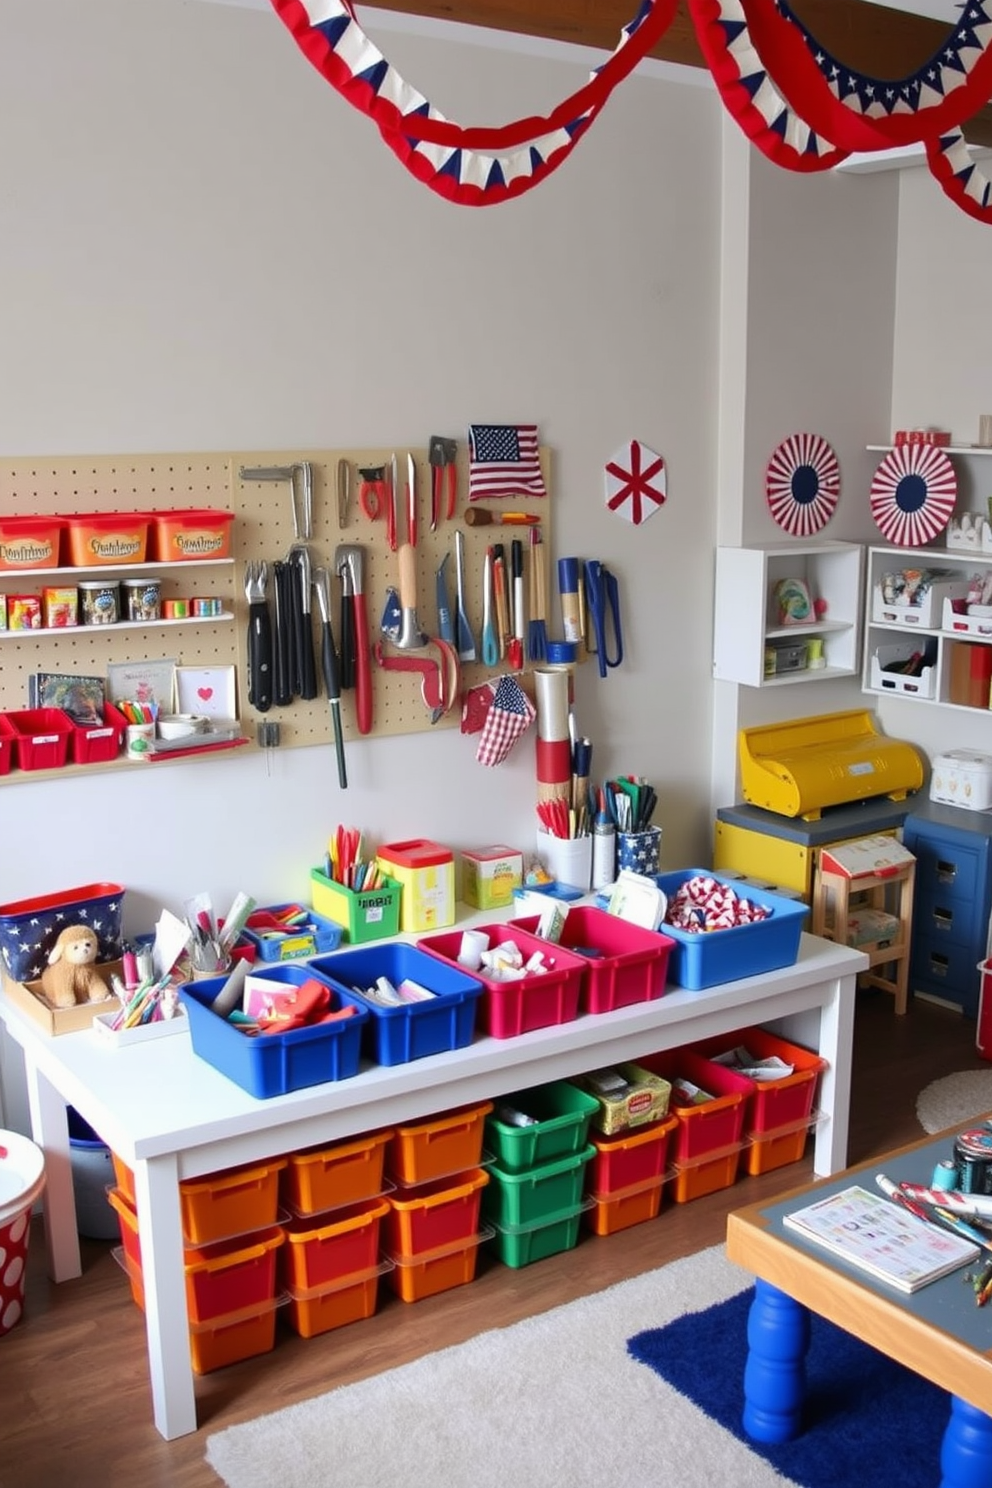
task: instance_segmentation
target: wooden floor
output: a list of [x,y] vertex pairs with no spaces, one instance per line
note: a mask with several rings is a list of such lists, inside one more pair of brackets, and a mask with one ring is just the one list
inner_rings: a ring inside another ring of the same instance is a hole
[[[198,1379],[199,1432],[168,1444],[152,1425],[143,1318],[131,1301],[127,1280],[111,1255],[112,1243],[83,1241],[83,1277],[55,1288],[46,1278],[41,1232],[31,1239],[25,1320],[0,1341],[0,1488],[47,1488],[65,1482],[77,1488],[216,1488],[218,1480],[203,1460],[206,1436],[212,1431],[298,1401],[602,1288],[723,1240],[727,1211],[805,1182],[812,1172],[809,1159],[739,1183],[719,1193],[681,1205],[666,1201],[658,1218],[609,1237],[582,1236],[576,1249],[526,1268],[510,1269],[483,1256],[475,1283],[408,1305],[382,1287],[380,1309],[373,1318],[307,1341],[280,1327],[274,1352]],[[893,1016],[891,999],[881,992],[859,993],[849,1158],[855,1163],[922,1135],[914,1114],[916,1095],[932,1079],[965,1069],[985,1068],[974,1049],[974,1023],[918,999],[904,1018]]]

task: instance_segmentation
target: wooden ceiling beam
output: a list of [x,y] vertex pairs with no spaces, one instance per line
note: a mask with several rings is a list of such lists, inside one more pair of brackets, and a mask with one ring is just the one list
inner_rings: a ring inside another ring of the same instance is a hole
[[[937,52],[949,32],[942,22],[859,0],[794,0],[795,12],[833,55],[848,65],[885,79],[899,77],[916,69]],[[636,11],[635,0],[464,0],[457,4],[439,0],[362,0],[363,6],[588,46],[610,53],[615,47],[622,28]],[[652,56],[665,62],[700,68],[705,66],[685,0],[679,0],[676,16]],[[964,126],[967,139],[977,145],[992,145],[992,107],[987,106]]]

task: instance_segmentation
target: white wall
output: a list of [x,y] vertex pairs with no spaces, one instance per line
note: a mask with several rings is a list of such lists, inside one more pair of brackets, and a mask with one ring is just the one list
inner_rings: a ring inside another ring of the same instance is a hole
[[[712,394],[717,351],[718,101],[699,73],[687,84],[629,78],[567,163],[527,197],[478,211],[448,205],[403,171],[374,128],[315,73],[272,11],[152,0],[57,0],[40,7],[0,0],[0,129],[5,145],[0,218],[0,454],[422,446],[432,431],[463,431],[470,421],[535,421],[552,452],[557,550],[606,560],[621,580],[626,660],[603,681],[587,666],[577,682],[577,727],[594,741],[594,776],[636,771],[656,781],[667,865],[690,863],[708,849],[709,670],[716,413]],[[338,820],[362,826],[373,842],[427,834],[456,847],[533,842],[535,782],[532,738],[496,771],[475,764],[476,740],[453,730],[348,744],[349,790],[339,791],[331,746],[38,783],[10,776],[0,791],[0,902],[106,878],[127,885],[126,932],[137,932],[202,888],[222,907],[240,887],[267,903],[307,896],[308,873]],[[449,42],[440,26],[433,37],[379,31],[377,39],[403,72],[453,118],[486,124],[549,108],[584,82],[602,54],[560,61]],[[666,456],[670,502],[640,530],[604,511],[602,466],[631,437]]]

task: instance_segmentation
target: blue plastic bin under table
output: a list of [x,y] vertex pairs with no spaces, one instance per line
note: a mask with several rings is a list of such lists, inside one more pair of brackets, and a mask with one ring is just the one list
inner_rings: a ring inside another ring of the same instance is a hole
[[699,875],[709,876],[741,896],[772,911],[766,919],[730,928],[694,933],[687,932],[665,921],[659,928],[674,941],[668,964],[668,981],[691,990],[700,990],[722,983],[764,973],[794,964],[797,960],[803,923],[808,911],[807,904],[731,879],[722,879],[719,873],[697,868],[657,875],[655,881],[671,903],[684,883]]
[[[370,1011],[370,1017],[362,1032],[363,1054],[378,1064],[388,1066],[470,1045],[474,1035],[477,1007],[484,988],[480,980],[405,942],[387,942],[346,950],[310,961],[309,965]],[[374,986],[379,977],[386,977],[395,988],[408,978],[434,994],[431,998],[396,1007],[381,1007],[362,997],[364,989]]]
[[331,1023],[319,1023],[284,1032],[249,1035],[213,1011],[211,1006],[228,979],[224,976],[205,979],[182,986],[179,993],[188,1015],[193,1052],[255,1097],[268,1098],[327,1082],[348,1078],[358,1073],[363,1028],[369,1017],[365,1004],[329,982],[329,978],[315,974],[312,966],[277,965],[251,972],[254,977],[284,985],[300,986],[307,980],[316,979],[331,985],[331,1011],[350,1004],[356,1010],[349,1016]]

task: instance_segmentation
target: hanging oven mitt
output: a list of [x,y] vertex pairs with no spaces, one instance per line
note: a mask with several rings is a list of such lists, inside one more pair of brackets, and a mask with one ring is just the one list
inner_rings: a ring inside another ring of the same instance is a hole
[[536,716],[536,710],[525,692],[513,677],[507,674],[499,679],[482,731],[476,755],[477,762],[487,766],[496,766],[506,759],[516,741],[531,724]]

